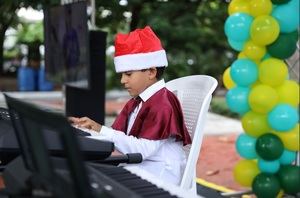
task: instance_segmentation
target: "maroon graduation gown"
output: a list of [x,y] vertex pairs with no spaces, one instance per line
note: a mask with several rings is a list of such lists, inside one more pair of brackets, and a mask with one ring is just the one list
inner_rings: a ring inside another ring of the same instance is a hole
[[[137,116],[131,129],[129,134],[139,138],[143,138],[153,140],[159,140],[166,139],[170,137],[175,137],[177,141],[183,141],[183,145],[190,144],[191,140],[190,136],[185,125],[181,107],[179,102],[176,96],[172,92],[165,88],[164,87],[152,96],[145,102],[143,104]],[[134,101],[134,99],[130,99],[117,117],[112,126],[113,129],[125,132],[127,130],[127,126],[130,113],[129,108]]]

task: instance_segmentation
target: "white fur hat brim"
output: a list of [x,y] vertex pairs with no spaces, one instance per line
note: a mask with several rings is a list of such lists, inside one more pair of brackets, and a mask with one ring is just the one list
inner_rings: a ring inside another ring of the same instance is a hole
[[115,57],[114,60],[115,69],[117,73],[121,73],[122,72],[138,70],[147,69],[153,67],[167,67],[168,63],[166,54],[165,50],[161,50],[152,52],[145,53],[141,53],[124,55]]

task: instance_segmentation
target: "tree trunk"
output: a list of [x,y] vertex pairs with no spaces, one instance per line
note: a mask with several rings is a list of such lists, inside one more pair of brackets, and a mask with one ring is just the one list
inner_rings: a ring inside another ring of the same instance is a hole
[[140,19],[140,13],[142,8],[142,4],[137,4],[139,5],[134,6],[132,10],[132,19],[130,25],[130,31],[132,31],[136,29],[138,25],[138,23]]
[[4,41],[6,29],[1,29],[0,32],[0,76],[4,73],[3,62],[4,62],[3,59],[4,55],[3,57],[4,47]]

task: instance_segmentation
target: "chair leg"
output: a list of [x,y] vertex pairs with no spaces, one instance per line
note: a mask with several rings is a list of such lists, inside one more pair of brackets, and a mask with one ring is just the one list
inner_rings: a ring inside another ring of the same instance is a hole
[[191,182],[189,191],[190,191],[196,195],[197,195],[197,189],[196,174],[196,170],[192,171],[194,172],[193,175]]

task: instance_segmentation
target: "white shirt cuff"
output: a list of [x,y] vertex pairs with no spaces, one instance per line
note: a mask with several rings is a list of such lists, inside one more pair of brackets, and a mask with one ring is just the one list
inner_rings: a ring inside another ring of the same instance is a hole
[[102,126],[100,132],[100,136],[105,136],[105,139],[109,141],[113,142],[113,138],[115,130],[111,128],[107,127],[103,125]]

